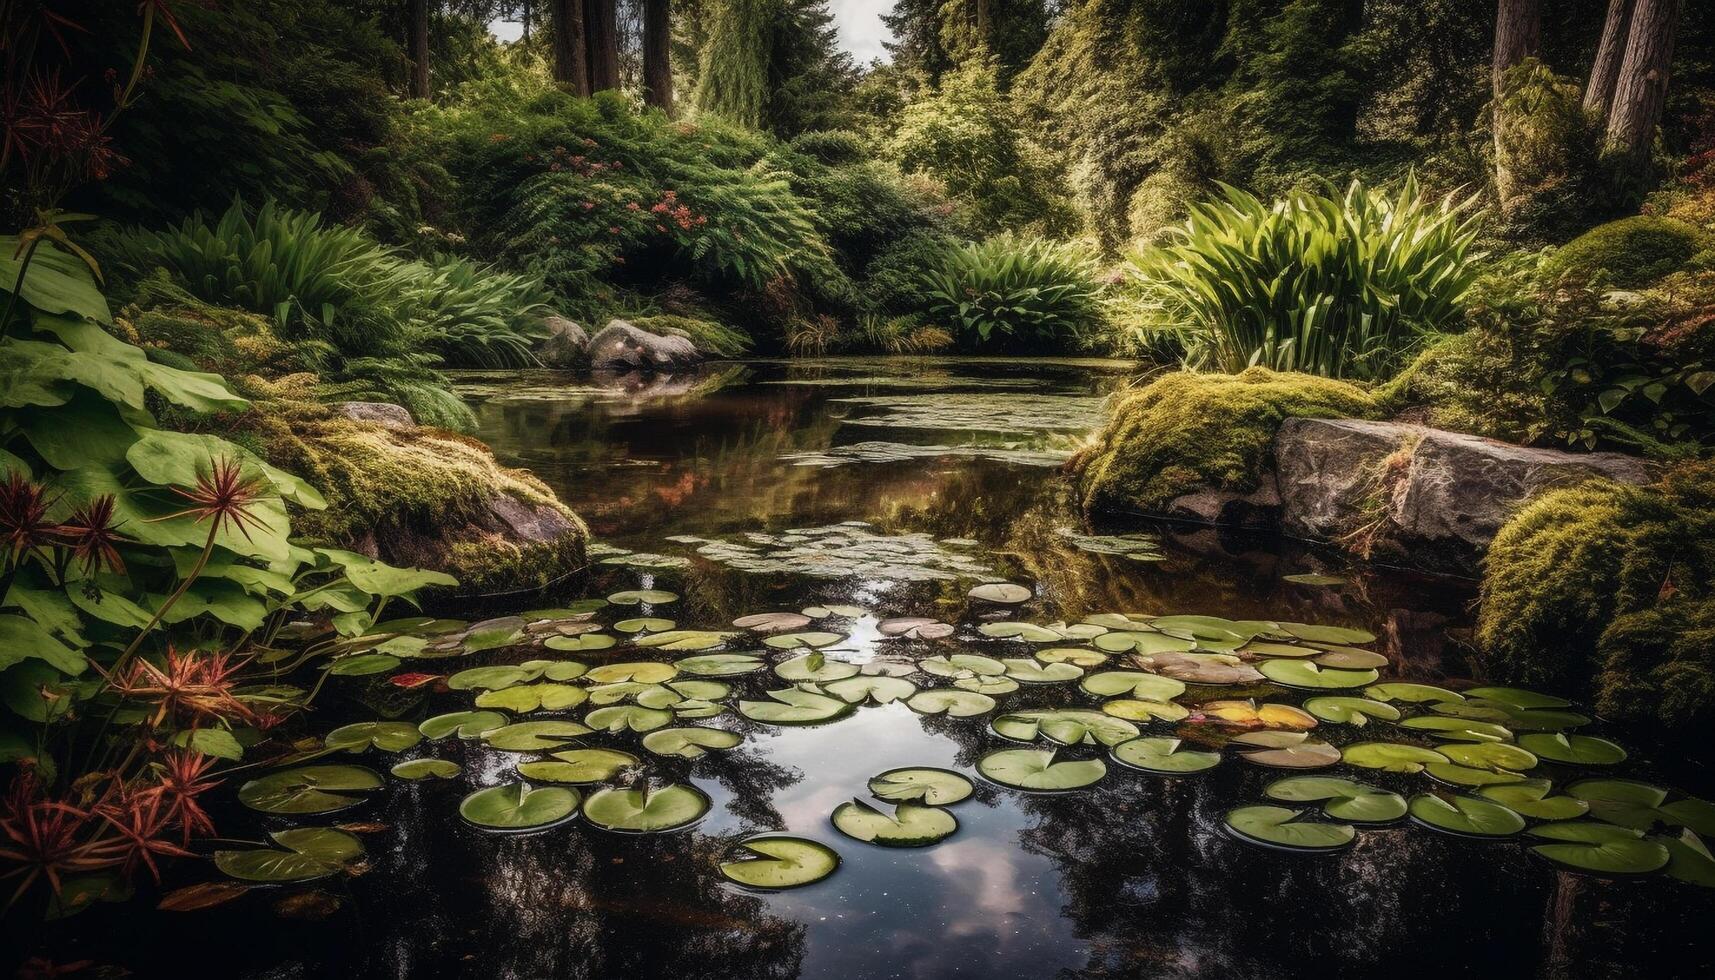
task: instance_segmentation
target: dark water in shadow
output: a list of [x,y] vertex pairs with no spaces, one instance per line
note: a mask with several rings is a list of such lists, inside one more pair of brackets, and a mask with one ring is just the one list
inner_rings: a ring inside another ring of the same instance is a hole
[[[1455,838],[1408,823],[1361,832],[1354,848],[1330,857],[1277,853],[1239,842],[1220,829],[1222,815],[1286,773],[1230,759],[1200,777],[1174,779],[1111,768],[1096,787],[1066,794],[1031,794],[987,783],[954,809],[960,831],[931,849],[899,850],[863,845],[834,831],[828,814],[893,766],[946,766],[974,775],[976,759],[1001,743],[982,718],[927,718],[898,704],[863,707],[835,723],[802,729],[757,725],[731,713],[707,723],[745,733],[741,747],[694,762],[649,758],[630,735],[596,741],[644,756],[652,774],[693,783],[714,799],[710,815],[689,831],[631,838],[572,823],[530,837],[481,834],[455,814],[468,788],[510,780],[517,757],[452,739],[431,750],[465,765],[459,780],[389,786],[339,819],[388,824],[368,835],[370,871],[314,892],[319,900],[287,917],[265,889],[211,912],[172,915],[134,905],[98,908],[48,932],[61,961],[86,952],[126,963],[143,975],[280,977],[883,978],[1355,977],[1360,976],[1604,977],[1708,975],[1711,892],[1662,878],[1615,882],[1555,871],[1514,840],[1490,843]],[[1372,630],[1391,663],[1383,678],[1455,682],[1469,675],[1455,640],[1467,623],[1470,582],[1350,569],[1292,543],[1165,528],[1161,562],[1079,551],[1061,531],[1083,531],[1056,471],[1029,454],[1066,452],[1100,396],[1132,380],[1128,367],[861,360],[722,368],[639,388],[547,376],[474,388],[482,431],[503,460],[538,472],[614,547],[685,558],[697,547],[663,540],[686,533],[716,540],[856,520],[878,532],[955,539],[1013,581],[1035,582],[1040,596],[1017,615],[1039,623],[1102,612],[1189,613],[1350,625]],[[972,625],[966,581],[900,582],[881,575],[836,579],[745,573],[696,557],[688,567],[648,570],[600,564],[577,596],[643,586],[675,590],[684,600],[656,614],[715,629],[741,615],[820,603],[858,603],[882,615],[921,614]],[[844,860],[832,878],[797,891],[758,895],[723,882],[715,866],[734,838],[775,829],[827,842]],[[410,720],[468,706],[468,695],[400,694],[350,678],[325,723],[383,715]],[[945,645],[877,639],[870,619],[855,628],[846,658],[945,652]],[[848,446],[877,442],[954,447],[961,455],[850,462]],[[1001,697],[1002,708],[1096,704],[1070,684]],[[1327,769],[1409,794],[1427,788],[1428,777]],[[1321,570],[1351,576],[1341,588],[1294,586],[1281,576]],[[958,642],[997,656],[1023,655],[1026,645],[978,638]],[[921,410],[959,427],[878,425]],[[950,393],[966,396],[946,403],[837,401]],[[1707,797],[1705,777],[1673,766],[1676,784]],[[1646,779],[1660,771],[1642,751],[1624,775]],[[733,681],[748,696],[779,684],[754,675]],[[257,827],[252,816],[230,810],[222,827]],[[1005,396],[1032,396],[1028,412],[1009,414]],[[1339,743],[1354,735],[1327,725],[1317,733]],[[605,609],[604,623],[636,613]]]

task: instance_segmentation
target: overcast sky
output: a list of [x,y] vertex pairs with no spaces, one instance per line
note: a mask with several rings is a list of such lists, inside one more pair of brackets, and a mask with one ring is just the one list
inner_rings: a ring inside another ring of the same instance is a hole
[[[841,46],[852,55],[859,64],[866,64],[875,57],[887,57],[881,43],[891,38],[879,17],[892,9],[895,0],[830,0],[840,38]],[[521,33],[521,24],[497,22],[491,25],[492,33],[504,40],[515,40]]]

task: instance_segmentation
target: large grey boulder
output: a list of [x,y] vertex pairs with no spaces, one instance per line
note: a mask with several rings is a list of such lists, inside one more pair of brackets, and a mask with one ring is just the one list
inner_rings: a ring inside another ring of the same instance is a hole
[[544,317],[543,324],[549,334],[536,344],[535,354],[544,367],[562,369],[580,367],[585,363],[590,339],[582,326],[571,320],[555,315]]
[[1339,541],[1366,553],[1379,549],[1385,557],[1404,557],[1413,565],[1470,567],[1503,525],[1529,498],[1551,489],[1598,479],[1637,484],[1652,482],[1659,476],[1659,467],[1643,459],[1614,453],[1576,453],[1522,446],[1407,423],[1296,418],[1283,423],[1274,444],[1282,529],[1298,537]]
[[589,340],[588,353],[591,366],[599,370],[675,371],[695,366],[703,361],[702,355],[687,337],[651,333],[622,320],[614,319]]

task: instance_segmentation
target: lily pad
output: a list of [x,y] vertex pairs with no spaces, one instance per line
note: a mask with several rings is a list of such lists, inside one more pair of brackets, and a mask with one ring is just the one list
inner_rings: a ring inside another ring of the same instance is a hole
[[1352,766],[1389,772],[1408,773],[1422,772],[1426,766],[1447,762],[1446,757],[1433,750],[1417,746],[1384,742],[1362,742],[1345,746],[1341,752],[1342,761]]
[[1663,788],[1635,781],[1607,779],[1589,779],[1576,782],[1567,787],[1567,794],[1589,803],[1591,815],[1608,822],[1638,829],[1649,829],[1658,824],[1691,829],[1703,837],[1715,836],[1715,806],[1704,800],[1686,797],[1668,804],[1669,792]]
[[958,830],[958,821],[951,813],[937,807],[901,802],[890,816],[860,800],[855,799],[836,808],[831,817],[834,826],[844,834],[860,841],[894,847],[923,847],[938,843]]
[[1529,836],[1559,842],[1532,846],[1531,851],[1565,867],[1605,875],[1635,875],[1652,873],[1666,867],[1670,859],[1669,849],[1656,839],[1644,839],[1641,830],[1592,821],[1573,821],[1543,825],[1530,829]]
[[637,617],[618,621],[613,624],[613,629],[620,633],[631,634],[656,633],[669,631],[675,629],[677,625],[676,621],[670,619],[655,617]]
[[1286,633],[1301,640],[1337,644],[1362,644],[1374,642],[1377,637],[1372,633],[1361,629],[1323,625],[1281,622],[1277,626]]
[[375,652],[342,657],[331,662],[327,668],[328,674],[336,676],[365,676],[388,672],[398,667],[402,663],[399,658],[386,653]]
[[763,633],[773,633],[797,630],[812,623],[812,617],[801,613],[783,612],[773,612],[743,616],[733,620],[732,625],[740,629],[747,629]]
[[1301,573],[1281,576],[1282,581],[1308,586],[1329,587],[1347,584],[1347,579],[1337,576],[1314,573]]
[[868,615],[868,610],[858,606],[829,604],[829,605],[807,607],[802,610],[802,614],[813,619],[822,619],[831,617],[858,618]]
[[989,752],[978,762],[978,771],[985,777],[999,784],[1026,790],[1045,792],[1068,791],[1092,785],[1106,776],[1106,764],[1100,759],[1078,760],[1059,760],[1054,750],[1025,749],[1003,749]]
[[854,705],[867,700],[876,704],[885,704],[909,698],[917,692],[917,686],[911,682],[900,678],[884,676],[853,676],[821,685],[821,690]]
[[1566,795],[1551,796],[1552,781],[1542,778],[1533,778],[1511,783],[1484,786],[1477,791],[1479,796],[1507,807],[1524,816],[1535,819],[1553,821],[1574,819],[1588,813],[1588,803]]
[[1080,648],[1051,648],[1036,651],[1034,655],[1036,659],[1044,663],[1068,663],[1084,668],[1094,668],[1102,665],[1110,659],[1109,655],[1099,651]]
[[239,790],[238,798],[246,807],[266,813],[284,815],[304,815],[334,812],[363,802],[364,797],[354,793],[381,788],[383,777],[368,768],[352,765],[312,765],[274,772],[246,782]]
[[650,661],[638,661],[606,664],[592,669],[586,674],[586,680],[593,684],[605,684],[627,682],[646,684],[658,684],[671,679],[678,674],[678,668],[673,664]]
[[1368,651],[1342,648],[1323,652],[1313,657],[1313,662],[1319,666],[1345,670],[1378,670],[1389,666],[1390,661],[1383,655]]
[[1132,739],[1115,745],[1110,751],[1111,757],[1120,764],[1129,768],[1155,773],[1179,775],[1204,771],[1219,764],[1221,757],[1218,752],[1188,748],[1177,738],[1149,736]]
[[999,660],[981,655],[966,654],[932,656],[919,661],[917,666],[923,671],[937,676],[954,679],[966,679],[979,676],[999,676],[1005,673],[1006,665]]
[[684,658],[674,662],[674,666],[684,673],[696,676],[711,677],[733,676],[755,671],[765,666],[764,661],[758,656],[751,654],[714,654]]
[[819,631],[782,633],[769,636],[763,640],[764,645],[778,649],[817,649],[833,645],[846,638],[844,634]]
[[1538,763],[1537,757],[1527,750],[1516,745],[1497,742],[1479,742],[1475,743],[1447,744],[1435,747],[1438,752],[1456,764],[1472,768],[1498,771],[1503,770],[1517,772],[1534,768]]
[[352,834],[333,828],[296,828],[272,833],[271,838],[285,849],[218,850],[213,855],[216,866],[224,873],[239,880],[266,883],[294,883],[314,880],[338,873],[342,867],[359,859],[364,853],[362,842]]
[[681,784],[671,784],[660,788],[605,788],[592,793],[584,803],[583,812],[586,821],[605,830],[627,833],[660,833],[684,828],[701,819],[711,806],[709,798],[695,787]]
[[451,690],[498,690],[539,679],[543,671],[522,665],[493,665],[468,669],[451,675],[446,682]]
[[488,830],[520,832],[545,829],[572,818],[577,812],[581,797],[577,790],[563,787],[535,788],[524,782],[514,782],[478,790],[466,796],[459,806],[459,815],[472,824]]
[[1253,731],[1243,733],[1233,738],[1230,743],[1247,762],[1277,768],[1320,768],[1341,761],[1341,751],[1331,744],[1302,732],[1272,731]]
[[1236,656],[1222,654],[1170,652],[1137,657],[1138,663],[1149,671],[1192,684],[1216,686],[1244,685],[1263,681],[1263,675]]
[[632,642],[639,647],[661,649],[676,652],[693,652],[711,649],[733,638],[737,633],[718,631],[692,630],[668,630],[668,631],[640,636]]
[[[543,646],[548,649],[563,652],[590,652],[612,648],[618,642],[614,637],[606,634],[593,632],[574,636],[552,636],[543,641]],[[623,624],[615,624],[617,628]],[[629,623],[638,621],[625,621]]]
[[1614,742],[1592,736],[1558,733],[1532,733],[1519,738],[1519,746],[1548,761],[1570,764],[1602,766],[1618,764],[1627,758],[1626,750]]
[[1110,747],[1141,735],[1136,726],[1125,720],[1087,709],[1050,709],[1007,713],[996,717],[991,724],[993,731],[1002,737],[1022,742],[1032,742],[1042,737],[1061,745],[1101,745]]
[[1333,852],[1349,846],[1355,838],[1355,829],[1348,824],[1321,822],[1306,819],[1312,811],[1268,805],[1252,805],[1232,809],[1225,817],[1225,826],[1236,835],[1251,842],[1295,851],[1314,852]]
[[823,880],[837,870],[840,863],[839,855],[826,845],[808,839],[782,836],[759,836],[740,842],[735,849],[735,857],[721,863],[720,871],[728,880],[752,888],[775,890],[799,887]]
[[984,694],[959,690],[934,689],[920,691],[908,699],[906,705],[914,711],[924,714],[944,714],[950,717],[970,717],[979,716],[995,710],[997,704],[992,697]]
[[1418,704],[1423,703],[1443,703],[1464,701],[1463,695],[1445,688],[1424,684],[1400,682],[1389,682],[1370,686],[1364,690],[1365,696],[1380,701]]
[[1195,639],[1171,636],[1158,632],[1148,632],[1132,630],[1108,632],[1095,638],[1090,642],[1099,649],[1114,653],[1134,653],[1146,655],[1173,652],[1190,652],[1198,646]]
[[1006,672],[1004,676],[1021,684],[1046,684],[1063,683],[1080,678],[1084,675],[1083,669],[1069,663],[1045,663],[1032,657],[1006,658],[1002,660]]
[[1558,709],[1572,706],[1573,702],[1560,697],[1519,688],[1487,686],[1469,689],[1463,693],[1468,698],[1475,698],[1499,702],[1521,709]]
[[1160,720],[1174,722],[1182,720],[1189,716],[1190,710],[1175,701],[1155,701],[1125,698],[1118,698],[1105,701],[1100,708],[1104,714],[1134,722],[1145,722],[1153,720]]
[[1665,837],[1657,838],[1669,852],[1670,860],[1666,870],[1667,875],[1678,880],[1705,887],[1715,887],[1715,857],[1701,838],[1690,830],[1684,830],[1676,837]]
[[1259,664],[1257,669],[1268,679],[1284,686],[1308,689],[1349,689],[1362,687],[1375,681],[1379,675],[1374,669],[1347,670],[1322,666],[1316,663],[1299,660],[1265,660]]
[[607,597],[607,602],[618,605],[637,605],[641,604],[656,605],[670,604],[678,601],[679,596],[671,592],[660,590],[627,590],[614,593]]
[[503,751],[540,751],[561,748],[573,739],[590,734],[591,729],[579,723],[563,720],[543,720],[514,723],[488,731],[481,737],[492,748]]
[[811,652],[785,661],[775,666],[774,671],[782,679],[792,683],[835,681],[859,674],[859,666],[848,662],[830,659],[820,652]]
[[1265,788],[1264,794],[1272,799],[1289,802],[1323,801],[1323,812],[1331,818],[1354,823],[1387,823],[1403,818],[1407,812],[1407,801],[1397,794],[1362,783],[1341,778],[1321,776],[1295,776],[1276,781]]
[[766,692],[771,701],[740,700],[739,713],[754,721],[782,725],[814,724],[833,720],[853,710],[851,705],[837,698],[796,688],[790,688]]
[[985,623],[978,627],[978,632],[985,636],[1002,639],[1017,639],[1025,642],[1040,643],[1058,642],[1068,637],[1059,631],[1033,623],[1003,621],[998,622]]
[[992,583],[974,586],[967,594],[970,599],[999,604],[1014,605],[1029,601],[1033,594],[1028,588],[1010,583]]
[[928,767],[907,767],[888,770],[869,780],[868,788],[876,798],[895,803],[910,802],[933,806],[945,806],[957,803],[969,797],[974,790],[973,784],[965,776],[950,770]]
[[1185,692],[1185,684],[1181,681],[1155,674],[1135,671],[1103,671],[1086,676],[1080,684],[1081,689],[1087,693],[1099,697],[1111,697],[1122,696],[1151,701],[1169,701]]
[[433,758],[422,758],[400,762],[391,767],[391,774],[399,778],[414,781],[428,779],[450,779],[459,775],[462,770],[458,764],[449,760]]
[[739,745],[743,738],[736,733],[718,729],[693,726],[661,729],[645,735],[641,743],[645,749],[658,755],[673,756],[689,759],[700,759],[710,750],[725,750]]
[[1303,710],[1292,705],[1274,702],[1259,703],[1253,700],[1218,700],[1202,703],[1197,710],[1209,721],[1255,729],[1264,728],[1275,730],[1306,731],[1318,726],[1317,719]]
[[932,619],[916,617],[901,617],[882,620],[877,627],[878,631],[884,636],[918,640],[926,640],[941,639],[952,635],[955,629],[949,624]]
[[586,784],[601,782],[611,778],[623,770],[640,765],[640,760],[630,753],[603,748],[556,751],[551,760],[520,762],[517,767],[519,774],[527,779],[553,783]]
[[1454,785],[1468,787],[1480,787],[1515,783],[1525,778],[1522,773],[1501,769],[1472,767],[1450,762],[1426,764],[1425,773],[1442,782]]
[[615,734],[626,731],[644,733],[665,727],[673,722],[674,716],[670,711],[636,705],[614,705],[593,710],[586,715],[584,721],[591,729]]
[[419,733],[431,740],[438,740],[454,734],[463,739],[480,738],[488,732],[501,727],[507,723],[507,716],[497,711],[458,711],[435,716],[425,720],[418,727]]
[[1402,716],[1398,709],[1387,703],[1366,698],[1341,696],[1324,696],[1309,699],[1304,705],[1305,710],[1321,721],[1363,727],[1372,719],[1380,719],[1386,721],[1397,721]]
[[329,732],[323,739],[324,748],[358,753],[373,748],[383,752],[395,753],[413,747],[421,741],[423,736],[416,726],[406,722],[371,721],[346,725]]
[[1457,835],[1487,838],[1508,837],[1519,833],[1526,825],[1524,818],[1514,811],[1498,803],[1475,797],[1460,795],[1448,800],[1437,795],[1425,793],[1413,797],[1409,805],[1409,812],[1415,820],[1434,829]]
[[1469,742],[1495,742],[1512,740],[1512,732],[1504,726],[1497,723],[1429,715],[1423,715],[1405,719],[1401,727],[1435,732],[1437,737]]
[[500,690],[483,692],[475,698],[477,708],[506,709],[520,714],[541,710],[556,711],[568,709],[581,704],[590,696],[584,688],[567,684],[555,683],[539,683],[516,686]]

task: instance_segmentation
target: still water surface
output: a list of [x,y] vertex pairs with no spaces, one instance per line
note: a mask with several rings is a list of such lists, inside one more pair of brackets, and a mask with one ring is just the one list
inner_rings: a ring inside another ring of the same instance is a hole
[[[1518,843],[1459,839],[1409,823],[1361,831],[1356,846],[1334,856],[1287,855],[1240,842],[1221,829],[1221,816],[1285,774],[1230,759],[1197,778],[1165,778],[1114,768],[1092,789],[1030,795],[977,779],[977,795],[955,807],[959,832],[933,848],[902,850],[860,844],[833,830],[828,815],[890,767],[939,765],[974,776],[977,758],[1000,743],[983,718],[926,717],[897,704],[863,707],[832,724],[797,729],[758,725],[730,713],[708,723],[744,733],[741,747],[696,761],[649,759],[652,768],[708,792],[714,807],[691,831],[633,838],[572,823],[530,837],[482,834],[455,814],[468,788],[514,779],[514,757],[455,739],[432,750],[465,765],[461,780],[391,784],[375,803],[339,816],[390,825],[366,837],[374,866],[288,915],[265,895],[192,916],[100,907],[79,919],[67,949],[119,947],[139,972],[253,977],[930,978],[1706,976],[1715,961],[1711,892],[1661,878],[1613,882],[1555,871]],[[465,378],[485,438],[506,462],[535,470],[614,548],[666,559],[617,555],[556,600],[646,586],[676,591],[683,602],[651,613],[714,629],[743,614],[837,603],[969,625],[983,615],[963,598],[973,578],[915,580],[923,571],[980,564],[1039,593],[1017,616],[1041,623],[1103,612],[1182,613],[1337,624],[1370,629],[1390,661],[1385,678],[1459,684],[1468,674],[1454,641],[1466,625],[1471,583],[1349,568],[1292,544],[1191,528],[1085,527],[1055,467],[1099,416],[1102,397],[1137,380],[1137,368],[1114,362],[1047,363],[854,359],[716,366],[692,376],[648,382],[541,376]],[[848,555],[818,556],[820,576],[738,570],[696,554],[709,543],[852,521],[876,535],[921,535],[896,565],[871,561],[861,575],[836,577]],[[830,879],[795,891],[761,895],[724,883],[715,866],[735,838],[768,829],[813,838],[837,849],[844,863]],[[386,695],[348,685],[332,714],[410,719],[469,706],[465,694]],[[872,617],[855,623],[840,659],[945,653],[945,645],[878,639]],[[1159,561],[1090,552],[1081,534],[1161,533]],[[1008,694],[1002,709],[1095,704],[1070,684]],[[1427,787],[1427,777],[1329,769],[1410,795]],[[1702,770],[1673,764],[1671,782],[1706,797],[1714,788]],[[1631,743],[1628,777],[1661,776],[1649,750]],[[1311,571],[1347,576],[1343,586],[1297,586],[1281,577]],[[733,679],[748,697],[778,684],[755,676]],[[628,735],[602,742],[646,756]],[[1004,641],[973,640],[994,656]]]

